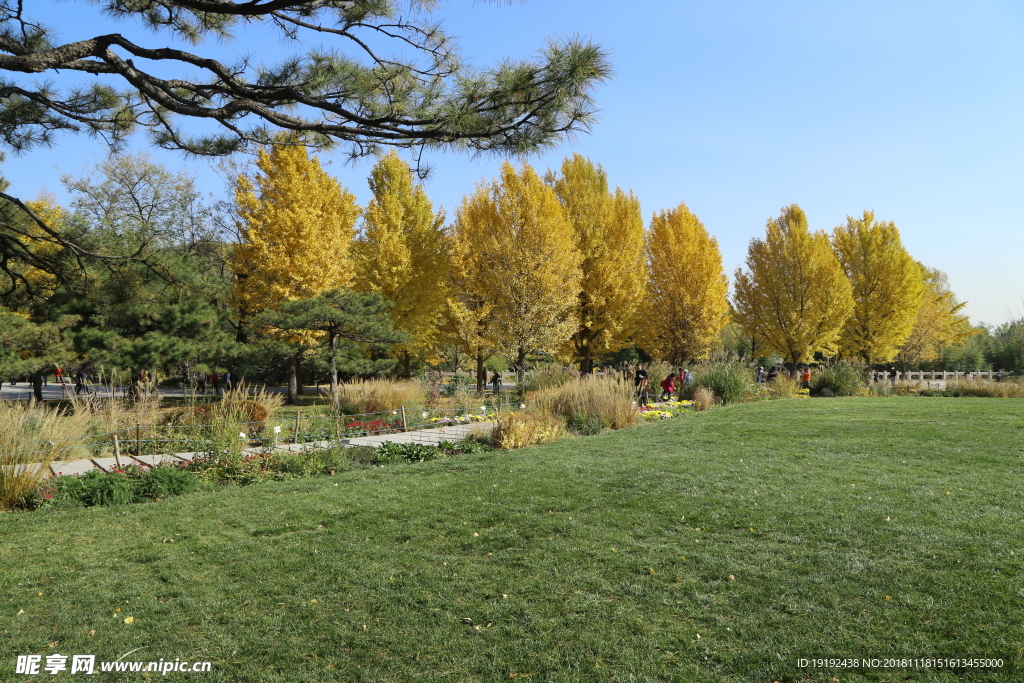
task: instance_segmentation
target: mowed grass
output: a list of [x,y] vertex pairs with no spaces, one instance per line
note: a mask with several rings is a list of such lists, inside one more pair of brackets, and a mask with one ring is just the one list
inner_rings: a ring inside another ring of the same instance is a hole
[[[98,660],[184,659],[214,661],[214,670],[188,681],[827,681],[1010,681],[1024,678],[1021,470],[1024,465],[1024,400],[875,398],[796,400],[732,406],[650,425],[518,451],[476,455],[420,464],[357,469],[332,476],[209,491],[144,506],[0,515],[0,591],[3,595],[1,680],[30,680],[13,674],[16,654],[96,654]],[[800,668],[799,658],[979,657],[1004,659],[1003,669]],[[89,680],[143,680],[142,674],[98,674]]]

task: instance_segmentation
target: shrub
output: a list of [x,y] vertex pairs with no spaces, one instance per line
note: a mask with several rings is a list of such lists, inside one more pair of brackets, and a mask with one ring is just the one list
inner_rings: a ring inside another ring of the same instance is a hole
[[404,462],[421,462],[439,459],[445,455],[440,448],[436,446],[416,443],[407,443],[385,442],[378,448],[374,459],[377,464],[382,464]]
[[195,489],[199,483],[195,474],[180,467],[172,466],[160,466],[151,469],[143,474],[136,483],[135,488],[137,500],[149,499],[153,500],[174,495],[181,495]]
[[135,483],[127,475],[120,473],[107,473],[96,468],[77,478],[82,485],[81,500],[85,506],[104,506],[129,504],[135,502]]
[[501,413],[497,420],[497,424],[492,434],[493,444],[497,447],[503,449],[513,449],[552,442],[556,440],[564,434],[563,422],[549,413],[527,412]]
[[866,385],[863,368],[853,363],[842,361],[820,367],[817,372],[812,374],[811,383],[811,394],[817,396],[856,396]]
[[618,429],[635,424],[637,419],[633,390],[630,384],[617,377],[602,378],[588,377],[573,379],[558,387],[548,389],[538,393],[537,402],[545,410],[566,420],[571,430],[586,434],[598,433],[603,428]]
[[695,388],[704,388],[721,399],[724,404],[740,401],[750,385],[751,373],[750,369],[737,362],[723,362],[713,364],[700,369],[695,378]]
[[968,382],[947,382],[946,389],[946,396],[960,396],[1006,398],[1024,398],[1024,384],[1017,382],[993,382],[972,381]]

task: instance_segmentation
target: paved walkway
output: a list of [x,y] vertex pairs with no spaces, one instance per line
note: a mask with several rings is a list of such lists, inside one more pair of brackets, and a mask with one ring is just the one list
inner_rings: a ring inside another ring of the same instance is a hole
[[[428,445],[435,445],[443,441],[457,442],[462,440],[475,431],[481,428],[492,428],[495,424],[489,421],[464,425],[456,425],[391,434],[384,434],[343,439],[340,441],[345,447],[367,446],[375,448],[386,442],[403,443],[418,443]],[[114,457],[93,458],[70,461],[59,461],[49,464],[49,472],[51,476],[69,475],[77,476],[98,468],[108,472],[121,466],[138,465],[149,467],[165,464],[178,464],[189,461],[198,456],[205,455],[201,452],[191,452],[157,455],[144,455],[137,458],[132,455],[121,455],[120,462]],[[318,441],[298,444],[284,444],[273,447],[259,447],[242,449],[243,454],[277,452],[298,452],[334,447],[334,441]],[[39,465],[28,465],[28,468],[38,469]]]

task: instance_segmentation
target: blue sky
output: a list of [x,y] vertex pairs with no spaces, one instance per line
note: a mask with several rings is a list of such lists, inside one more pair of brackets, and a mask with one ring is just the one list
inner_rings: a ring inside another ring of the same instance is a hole
[[[999,323],[1024,315],[1024,71],[1024,4],[1016,0],[928,1],[833,3],[785,0],[649,0],[632,11],[622,1],[544,0],[495,4],[448,0],[435,15],[461,42],[466,59],[481,67],[505,57],[529,56],[549,36],[580,34],[594,39],[609,49],[617,75],[596,92],[601,117],[591,134],[528,161],[541,169],[557,165],[563,156],[578,151],[604,166],[612,183],[635,191],[646,215],[685,202],[719,241],[728,275],[742,264],[750,238],[762,236],[765,222],[787,204],[799,203],[807,213],[813,229],[830,229],[868,208],[896,223],[912,256],[945,272],[973,322]],[[8,157],[1,169],[18,195],[32,198],[44,187],[64,199],[59,173],[78,174],[104,157],[99,141],[65,136],[55,149]],[[457,156],[431,156],[436,171],[425,186],[434,201],[452,211],[480,179],[494,177],[501,159]],[[75,29],[61,28],[65,41],[118,31],[150,46],[164,43],[132,25],[104,23],[85,2],[56,3],[53,17],[70,18]],[[365,202],[371,160],[352,165],[322,153],[329,170]],[[222,192],[219,179],[204,163],[161,151],[153,156],[168,167],[193,170],[211,192]],[[215,47],[219,53],[256,50],[267,61],[294,49],[283,41],[261,38]]]

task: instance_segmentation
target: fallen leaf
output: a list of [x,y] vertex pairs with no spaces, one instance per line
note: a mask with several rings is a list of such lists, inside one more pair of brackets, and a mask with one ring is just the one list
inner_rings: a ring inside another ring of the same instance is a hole
[[124,619],[124,623],[127,624],[132,624],[134,620],[134,616],[129,616]]

